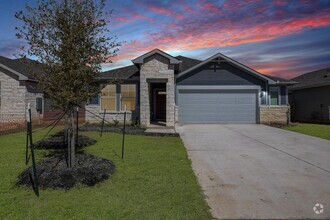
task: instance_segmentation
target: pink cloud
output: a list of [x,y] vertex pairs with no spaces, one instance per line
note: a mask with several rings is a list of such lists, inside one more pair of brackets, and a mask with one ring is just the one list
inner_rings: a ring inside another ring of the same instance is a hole
[[212,3],[206,2],[202,3],[197,3],[197,4],[201,10],[205,12],[206,13],[211,13],[216,14],[221,13],[221,10]]
[[131,20],[126,17],[117,17],[116,20],[120,22],[124,22],[122,23],[126,22],[129,22]]
[[196,28],[188,23],[184,26],[176,25],[175,31],[150,34],[147,35],[145,40],[133,41],[123,46],[120,53],[114,60],[131,59],[140,54],[156,48],[158,48],[166,51],[170,51],[176,48],[179,48],[183,50],[192,50],[204,48],[231,46],[235,46],[241,44],[252,43],[270,40],[283,36],[298,33],[307,28],[326,26],[330,25],[330,15],[325,15],[321,16],[313,16],[294,20],[267,22],[242,29],[239,27],[231,27],[213,26],[208,29],[202,29]]
[[181,20],[184,19],[184,15],[182,14],[176,14],[175,17],[177,20]]
[[167,16],[171,16],[173,12],[169,10],[165,9],[167,8],[155,6],[152,6],[147,9],[148,10],[154,12],[158,14],[161,14]]
[[289,3],[288,2],[287,0],[273,0],[273,4],[279,6],[285,5]]

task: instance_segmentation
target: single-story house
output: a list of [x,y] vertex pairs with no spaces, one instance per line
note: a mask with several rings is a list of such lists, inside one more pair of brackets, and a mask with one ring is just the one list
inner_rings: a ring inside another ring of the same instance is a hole
[[27,106],[30,102],[32,116],[36,116],[38,111],[41,114],[43,114],[43,93],[35,87],[36,82],[31,75],[32,72],[36,72],[40,71],[37,62],[25,58],[19,59],[12,59],[0,56],[0,116],[13,119],[25,119]]
[[181,56],[172,56],[158,49],[155,49],[132,60],[132,65],[103,72],[99,78],[102,90],[98,96],[91,99],[86,107],[86,122],[99,123],[106,108],[105,119],[122,122],[125,111],[128,119],[134,122],[138,121],[143,126],[148,126],[152,123],[162,123],[170,128],[176,123],[241,123],[286,124],[289,119],[288,92],[287,87],[295,82],[262,74],[220,53],[214,55],[204,60],[199,60]]
[[[44,95],[43,92],[37,89],[37,82],[32,75],[41,73],[42,69],[39,62],[26,58],[12,59],[0,56],[0,122],[5,123],[13,121],[25,120],[28,103],[30,103],[32,117],[38,117],[44,120],[54,120],[58,118],[62,111],[57,109],[52,109],[51,100]],[[80,110],[80,116],[85,117],[85,112]]]
[[291,115],[292,121],[303,122],[307,122],[330,123],[330,67],[323,69],[303,74],[291,80],[298,82],[297,84],[287,87],[289,88],[289,100],[291,107]]

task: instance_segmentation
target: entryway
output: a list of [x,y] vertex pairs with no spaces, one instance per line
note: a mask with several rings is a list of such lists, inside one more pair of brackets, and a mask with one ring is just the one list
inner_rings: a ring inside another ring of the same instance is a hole
[[152,124],[156,124],[166,126],[166,83],[151,83],[150,86],[150,101],[151,111],[150,120]]

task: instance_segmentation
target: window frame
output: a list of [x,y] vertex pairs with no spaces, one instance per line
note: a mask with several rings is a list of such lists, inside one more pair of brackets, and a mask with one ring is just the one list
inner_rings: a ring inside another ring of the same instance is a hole
[[[137,106],[137,84],[135,83],[123,83],[125,84],[121,84],[120,87],[120,100],[119,105],[120,105],[119,107],[120,111],[135,111]],[[135,99],[134,106],[134,110],[126,110],[122,109],[123,105],[122,107],[122,99],[124,98],[133,98]],[[134,85],[135,87],[135,96],[122,96],[122,86],[124,85]]]
[[[280,106],[280,87],[269,87],[269,105],[272,106]],[[272,88],[274,93],[275,90],[274,89],[278,90],[277,91],[277,103],[276,105],[272,104],[271,96],[272,90],[271,92]]]
[[[137,107],[138,99],[138,84],[133,82],[132,83],[128,82],[129,83],[117,84],[101,84],[101,92],[99,95],[99,103],[98,105],[101,112],[105,111],[102,108],[102,102],[103,98],[113,98],[115,101],[115,108],[116,109],[112,110],[107,109],[107,111],[117,112],[130,111],[135,111]],[[122,109],[122,99],[124,98],[130,98],[135,99],[134,104],[134,110],[126,110]],[[122,86],[126,86],[124,85],[133,85],[135,88],[135,96],[122,96]],[[103,96],[102,93],[102,89],[110,85],[115,86],[115,95],[113,96]],[[89,104],[92,105],[97,105],[97,104]]]
[[[36,103],[35,108],[36,106],[36,111],[40,113],[41,114],[45,113],[44,112],[43,110],[44,102],[43,97],[36,97]],[[39,106],[38,105],[38,100],[41,100],[41,106]],[[39,107],[40,107],[40,109],[38,108]],[[41,110],[39,111],[37,110]]]
[[[88,100],[88,105],[93,106],[97,106],[101,105],[101,93],[98,93],[96,96],[92,97]],[[91,103],[92,98],[96,97],[97,96],[98,103],[97,104]]]
[[[117,86],[119,85],[115,84],[104,84],[102,85],[101,86],[101,92],[99,98],[100,96],[100,103],[99,101],[100,111],[104,111],[104,109],[102,109],[102,99],[105,98],[114,98],[115,102],[115,106],[114,110],[105,109],[108,111],[116,111],[118,110],[117,101]],[[102,93],[102,89],[103,89],[108,86],[115,86],[115,92],[114,96],[103,96]]]

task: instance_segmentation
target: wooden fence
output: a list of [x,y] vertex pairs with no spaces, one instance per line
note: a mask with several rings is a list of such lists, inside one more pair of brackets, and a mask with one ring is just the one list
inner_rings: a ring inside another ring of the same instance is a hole
[[[5,135],[10,133],[26,131],[26,118],[18,115],[12,114],[0,114],[0,136]],[[32,123],[33,129],[45,127],[53,123],[54,125],[54,122],[59,116],[55,118],[49,119],[50,118],[45,119],[41,116],[36,116],[38,117],[32,117]],[[82,113],[78,115],[78,120],[79,124],[81,124],[85,122],[85,117]],[[62,124],[62,126],[65,122],[64,118],[60,120],[58,124]]]

